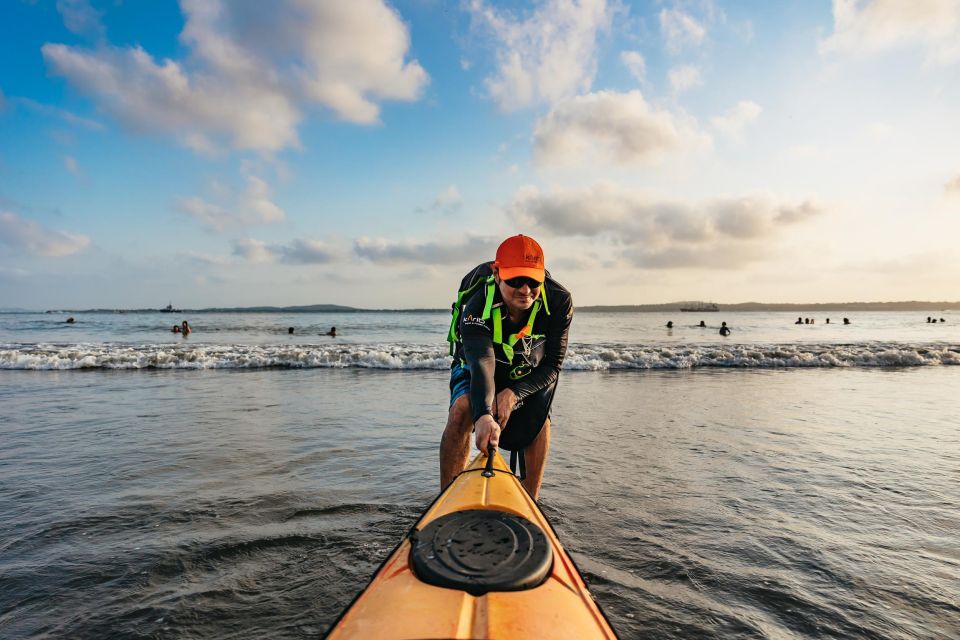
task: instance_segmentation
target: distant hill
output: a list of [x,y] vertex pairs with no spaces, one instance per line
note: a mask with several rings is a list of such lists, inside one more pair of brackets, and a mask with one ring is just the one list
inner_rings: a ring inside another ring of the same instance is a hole
[[[718,305],[720,312],[777,311],[925,311],[960,310],[960,302],[930,301],[899,301],[895,302],[855,302],[833,303],[772,303],[750,302]],[[576,308],[578,312],[680,312],[681,307],[687,307],[694,303],[683,301],[673,303],[638,305],[590,306]]]
[[[960,302],[934,301],[899,301],[891,302],[798,303],[772,303],[748,302],[729,304],[718,304],[720,312],[777,311],[792,312],[817,311],[933,311],[960,310]],[[364,313],[381,312],[404,313],[449,313],[449,308],[376,309],[360,308],[331,304],[316,304],[284,307],[268,306],[244,307],[220,307],[196,309],[178,309],[174,312],[179,314],[194,313],[315,313],[319,312],[342,313]],[[696,301],[679,301],[670,303],[634,305],[594,305],[577,307],[577,312],[660,312],[665,313],[680,312],[681,308],[697,305]],[[88,309],[47,311],[47,313],[158,313],[160,309]]]

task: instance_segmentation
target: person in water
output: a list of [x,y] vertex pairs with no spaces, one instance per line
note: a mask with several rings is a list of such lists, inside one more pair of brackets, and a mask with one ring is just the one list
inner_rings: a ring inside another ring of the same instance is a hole
[[518,235],[505,239],[497,249],[495,262],[478,265],[462,281],[448,338],[454,357],[451,367],[449,412],[440,447],[440,487],[445,487],[463,470],[469,458],[471,431],[475,433],[474,442],[480,451],[486,452],[489,445],[518,452],[518,459],[525,462],[526,474],[523,485],[534,500],[538,497],[550,443],[550,410],[567,345],[573,310],[572,295],[545,270],[543,250],[533,238]]
[[190,326],[186,320],[184,320],[181,324],[181,333],[185,336],[189,334],[192,330]]
[[803,319],[800,317],[798,317],[797,321],[793,324],[797,325],[804,324]]
[[719,334],[722,336],[726,336],[730,335],[731,331],[731,330],[727,325],[725,321],[721,323],[723,324],[719,330]]
[[843,319],[843,323],[844,325],[848,325],[852,323],[851,322],[848,318],[844,317]]
[[172,329],[170,330],[174,333],[181,333],[181,326],[179,325],[173,325]]
[[329,331],[324,334],[324,335],[334,337],[337,335],[336,328],[334,325],[333,327],[331,327]]
[[672,321],[668,321],[666,325],[667,328],[672,329],[673,327],[674,326]]
[[702,328],[705,328],[706,326],[705,321],[701,320],[698,326]]

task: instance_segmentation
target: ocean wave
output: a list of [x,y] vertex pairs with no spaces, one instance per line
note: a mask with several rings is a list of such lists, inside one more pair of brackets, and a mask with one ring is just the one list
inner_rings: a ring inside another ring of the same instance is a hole
[[[0,369],[36,370],[107,369],[122,370],[165,369],[348,368],[399,370],[441,370],[449,367],[450,359],[445,346],[388,344],[320,346],[314,345],[155,345],[78,344],[68,345],[38,344],[1,344],[0,349]],[[960,365],[960,346],[936,344],[862,343],[855,344],[732,345],[722,348],[710,345],[691,345],[680,347],[625,345],[570,345],[564,365],[564,370],[595,371],[639,369],[846,367],[902,367]]]

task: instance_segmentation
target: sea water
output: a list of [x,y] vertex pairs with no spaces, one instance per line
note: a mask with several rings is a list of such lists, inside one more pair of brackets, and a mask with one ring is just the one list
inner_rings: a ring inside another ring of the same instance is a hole
[[[292,638],[322,635],[438,491],[437,449],[447,407],[446,313],[251,314],[74,314],[75,324],[65,324],[66,314],[0,313],[0,637]],[[787,313],[656,314],[577,312],[554,408],[553,443],[540,502],[614,626],[623,637],[785,638],[789,637],[952,638],[960,636],[960,341],[960,316],[937,313],[946,323],[925,323],[927,313],[848,313],[801,326]],[[185,338],[169,330],[183,318],[195,329]],[[721,319],[734,329],[728,338],[716,333]],[[334,325],[339,337],[323,336]]]

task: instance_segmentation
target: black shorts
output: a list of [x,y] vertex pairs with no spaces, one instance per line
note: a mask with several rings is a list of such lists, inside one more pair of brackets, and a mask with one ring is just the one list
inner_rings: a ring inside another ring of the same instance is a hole
[[[501,448],[509,450],[520,450],[526,448],[539,434],[545,422],[550,417],[550,411],[556,388],[556,381],[550,385],[522,400],[511,414],[506,427],[501,434],[499,444]],[[456,360],[451,369],[451,406],[460,395],[467,395],[469,400],[469,389],[470,373],[469,368],[462,366]]]

